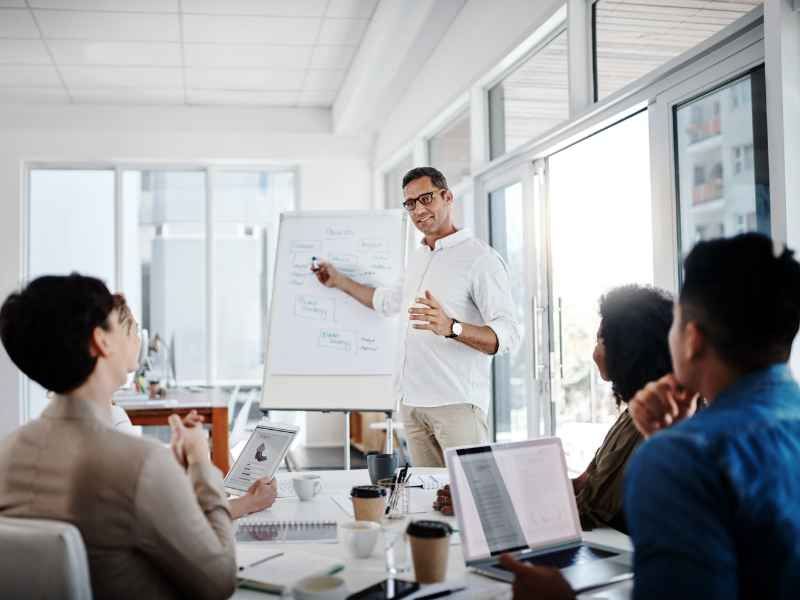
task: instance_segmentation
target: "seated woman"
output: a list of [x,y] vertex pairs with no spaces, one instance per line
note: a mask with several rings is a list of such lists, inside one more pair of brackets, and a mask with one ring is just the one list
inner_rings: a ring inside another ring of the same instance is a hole
[[[612,389],[618,408],[629,400],[647,383],[658,379],[672,371],[667,338],[672,322],[673,299],[668,293],[651,287],[636,285],[626,285],[614,289],[600,298],[599,312],[601,317],[593,358],[603,380],[612,382]],[[572,481],[582,528],[587,531],[603,523],[625,533],[624,517],[622,511],[622,487],[624,471],[631,456],[643,439],[631,420],[626,407],[611,429],[584,473]],[[436,505],[445,514],[452,514],[449,486],[438,491]]]
[[75,274],[67,277],[40,277],[20,292],[11,294],[0,309],[0,338],[11,360],[29,377],[56,394],[42,414],[0,441],[0,516],[46,518],[70,522],[79,529],[87,550],[94,598],[228,598],[236,587],[236,559],[230,508],[219,471],[211,464],[205,431],[192,420],[169,417],[174,434],[173,453],[154,440],[125,435],[114,428],[111,415],[111,396],[125,382],[129,367],[129,339],[121,327],[112,296],[100,280]]
[[643,438],[628,414],[627,407],[621,408],[646,384],[672,372],[672,367],[667,338],[673,319],[673,300],[671,294],[652,287],[636,285],[625,285],[612,290],[600,298],[599,309],[601,320],[593,356],[602,380],[611,382],[612,390],[617,406],[622,412],[584,473],[572,481],[582,528],[588,531],[602,523],[626,533],[622,502],[624,472],[631,457]]

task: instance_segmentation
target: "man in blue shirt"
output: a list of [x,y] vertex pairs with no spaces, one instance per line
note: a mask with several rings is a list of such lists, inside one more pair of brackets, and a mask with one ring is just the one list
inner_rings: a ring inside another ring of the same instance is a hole
[[[800,321],[800,266],[787,249],[776,259],[770,239],[755,233],[698,244],[685,261],[685,278],[669,339],[674,373],[647,385],[628,405],[637,427],[649,438],[633,458],[626,473],[625,494],[626,519],[635,550],[634,599],[791,598],[800,597],[800,391],[786,364]],[[503,558],[516,571],[515,598],[566,598],[574,595],[559,575]],[[692,417],[699,394],[706,398],[710,407]]]

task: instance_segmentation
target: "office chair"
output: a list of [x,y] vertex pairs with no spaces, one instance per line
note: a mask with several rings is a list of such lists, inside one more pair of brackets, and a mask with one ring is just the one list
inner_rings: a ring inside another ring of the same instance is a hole
[[28,599],[65,600],[91,600],[92,594],[86,549],[79,530],[72,524],[54,520],[0,517],[0,579],[3,597],[24,600]]

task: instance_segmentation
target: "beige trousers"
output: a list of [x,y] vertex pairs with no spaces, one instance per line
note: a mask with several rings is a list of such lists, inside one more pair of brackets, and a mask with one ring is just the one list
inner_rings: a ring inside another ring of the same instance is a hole
[[445,467],[444,451],[448,448],[453,447],[489,443],[489,432],[485,413],[475,405],[463,403],[436,407],[417,407],[407,406],[401,402],[401,412],[412,467]]

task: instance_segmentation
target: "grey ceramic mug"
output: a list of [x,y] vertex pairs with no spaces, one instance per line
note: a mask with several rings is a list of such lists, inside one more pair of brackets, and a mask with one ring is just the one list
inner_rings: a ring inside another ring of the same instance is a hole
[[398,457],[394,454],[375,454],[367,456],[367,463],[370,479],[373,485],[377,485],[380,480],[385,479],[390,479],[394,476],[398,466]]

